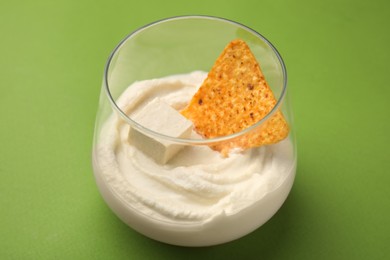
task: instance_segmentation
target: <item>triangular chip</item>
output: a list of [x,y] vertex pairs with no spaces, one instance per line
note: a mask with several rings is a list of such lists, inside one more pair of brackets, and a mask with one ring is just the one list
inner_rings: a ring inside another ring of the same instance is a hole
[[[205,80],[186,108],[181,111],[182,114],[193,122],[196,131],[205,138],[211,138],[229,135],[241,131],[254,124],[266,116],[270,112],[277,102],[261,71],[259,64],[247,45],[243,40],[237,39],[228,44],[216,61]],[[213,148],[226,154],[230,148],[238,147],[243,149],[275,143],[283,139],[288,135],[289,129],[288,125],[281,112],[277,111],[262,127],[246,135],[227,143],[217,144]]]

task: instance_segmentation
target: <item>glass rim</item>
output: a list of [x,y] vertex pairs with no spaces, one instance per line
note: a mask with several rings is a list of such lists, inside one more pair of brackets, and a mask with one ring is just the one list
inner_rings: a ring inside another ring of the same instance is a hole
[[[287,73],[285,64],[280,54],[270,41],[268,40],[261,34],[247,26],[235,21],[221,17],[205,15],[184,15],[180,16],[176,16],[160,19],[138,28],[130,33],[120,41],[110,54],[105,66],[103,80],[106,94],[112,107],[121,117],[127,123],[132,127],[141,132],[149,136],[180,144],[185,144],[202,145],[213,144],[234,139],[235,138],[242,136],[254,130],[259,127],[273,115],[274,115],[281,105],[286,94],[287,90]],[[108,80],[108,72],[113,58],[117,52],[125,43],[129,39],[133,36],[150,27],[167,22],[177,20],[182,20],[184,19],[197,19],[214,20],[228,23],[241,28],[251,33],[259,38],[270,47],[276,56],[281,66],[283,77],[283,86],[280,95],[277,99],[276,104],[266,116],[252,125],[238,132],[228,135],[204,139],[180,138],[165,135],[147,128],[138,123],[127,115],[118,105],[111,93]]]

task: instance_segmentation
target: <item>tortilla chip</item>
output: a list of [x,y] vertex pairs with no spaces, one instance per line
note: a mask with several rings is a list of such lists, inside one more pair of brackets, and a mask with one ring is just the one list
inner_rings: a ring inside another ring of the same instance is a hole
[[[211,138],[229,135],[235,133],[242,131],[262,119],[270,112],[277,102],[261,71],[259,64],[247,45],[243,40],[237,39],[229,43],[218,58],[205,80],[186,108],[181,111],[182,114],[194,123],[195,129],[199,134],[206,138]],[[280,141],[288,135],[289,129],[288,125],[281,112],[282,111],[278,111],[260,127],[246,135],[240,137],[230,141],[214,145],[213,148],[226,154],[232,148],[236,147],[244,149],[275,143]]]

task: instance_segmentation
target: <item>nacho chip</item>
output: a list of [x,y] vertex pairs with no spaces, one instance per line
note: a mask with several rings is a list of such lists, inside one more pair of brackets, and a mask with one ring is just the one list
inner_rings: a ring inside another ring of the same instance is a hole
[[[182,114],[193,122],[196,130],[199,134],[206,138],[211,138],[229,135],[241,131],[254,124],[266,116],[270,112],[277,102],[261,71],[258,63],[247,45],[243,40],[237,39],[229,43],[218,58],[205,80],[186,108],[181,111]],[[238,147],[243,149],[275,143],[283,139],[288,135],[289,129],[288,125],[281,112],[277,111],[263,126],[245,135],[225,143],[215,145],[213,148],[226,154],[231,148]]]

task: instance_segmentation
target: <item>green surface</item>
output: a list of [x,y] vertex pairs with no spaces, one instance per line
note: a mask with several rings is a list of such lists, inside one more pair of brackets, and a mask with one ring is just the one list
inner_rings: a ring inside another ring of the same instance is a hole
[[[0,259],[236,259],[358,259],[390,259],[390,183],[389,134],[390,90],[388,78],[390,6],[388,1],[354,1],[350,0],[308,1],[255,0],[251,1],[128,1],[0,1],[0,120]],[[91,149],[94,119],[99,97],[103,68],[109,53],[122,38],[134,29],[158,19],[183,14],[202,14],[220,16],[240,22],[262,33],[279,49],[287,65],[291,97],[294,107],[299,156],[297,176],[292,192],[281,210],[264,226],[244,238],[224,245],[206,248],[183,248],[163,244],[141,236],[120,222],[104,203],[97,190],[91,168]]]

